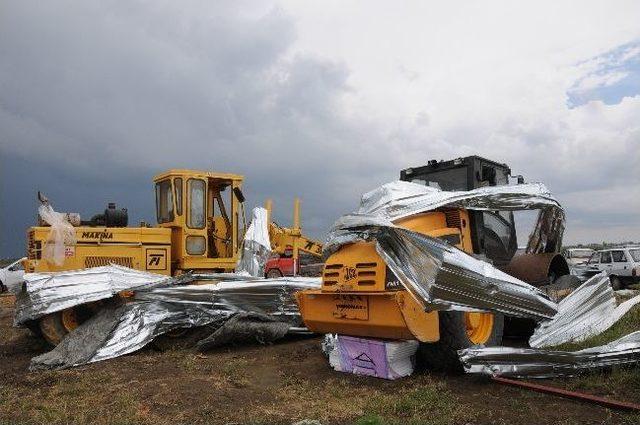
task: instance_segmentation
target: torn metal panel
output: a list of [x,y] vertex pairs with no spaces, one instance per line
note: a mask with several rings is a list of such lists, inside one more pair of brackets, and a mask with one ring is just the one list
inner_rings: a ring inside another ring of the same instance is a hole
[[385,227],[380,229],[376,237],[378,252],[406,288],[415,295],[418,300],[423,300],[431,309],[452,310],[473,310],[496,311],[515,316],[532,318],[538,320],[553,317],[556,312],[556,304],[547,298],[542,291],[503,272],[483,261],[478,260],[462,251],[438,239],[405,229],[394,227]]
[[640,362],[640,331],[636,331],[608,344],[574,352],[542,350],[544,349],[502,347],[470,348],[459,351],[460,359],[467,373],[481,374],[485,375],[524,378],[549,378],[565,376],[573,376],[585,371],[592,371],[613,366],[636,365]]
[[[71,367],[112,358],[133,352],[145,346],[157,336],[178,328],[200,327],[215,323],[220,325],[237,313],[253,313],[271,317],[275,322],[284,323],[277,328],[299,328],[302,324],[293,295],[297,290],[319,288],[321,279],[288,277],[279,279],[262,279],[221,282],[217,284],[162,286],[137,290],[133,298],[121,305],[106,307],[65,337],[61,343],[50,352],[32,359],[31,369],[55,369]],[[217,281],[220,275],[196,275],[201,280]]]
[[271,247],[268,230],[268,215],[267,210],[261,207],[256,207],[253,210],[251,223],[245,234],[241,256],[237,266],[237,273],[241,275],[245,275],[257,277],[264,276],[266,263],[271,253]]
[[28,273],[24,275],[25,283],[16,297],[14,324],[19,325],[45,315],[83,304],[109,298],[122,291],[129,290],[135,290],[169,284],[174,280],[167,276],[140,271],[116,265],[111,265],[88,269],[51,273]]
[[530,346],[537,348],[542,347],[556,346],[568,342],[578,342],[583,341],[592,336],[598,335],[608,329],[624,316],[631,308],[640,303],[640,295],[617,305],[615,294],[610,284],[609,277],[603,272],[591,278],[558,303],[558,311],[552,320],[543,322],[538,326],[529,341]]
[[435,238],[395,226],[394,222],[405,217],[442,208],[461,208],[473,210],[507,211],[540,209],[539,222],[531,239],[532,243],[528,251],[536,254],[557,251],[560,245],[564,224],[564,211],[543,184],[526,184],[514,186],[491,186],[468,191],[448,192],[432,187],[401,181],[396,181],[364,194],[358,211],[344,216],[337,220],[329,234],[323,250],[326,258],[345,244],[367,241],[376,242],[377,251],[404,286],[428,309],[498,311],[509,315],[532,318],[536,320],[549,319],[555,315],[557,306],[543,292],[524,282],[500,271],[487,262],[479,260]]

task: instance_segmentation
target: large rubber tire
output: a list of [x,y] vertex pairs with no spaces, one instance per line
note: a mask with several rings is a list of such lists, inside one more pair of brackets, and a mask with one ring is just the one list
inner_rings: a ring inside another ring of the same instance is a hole
[[[419,366],[439,371],[443,371],[453,373],[463,373],[464,371],[458,356],[458,350],[464,349],[475,345],[469,338],[467,333],[464,312],[448,311],[444,312],[439,312],[439,320],[440,338],[438,342],[434,343],[421,343],[419,347],[417,355]],[[494,313],[494,318],[493,327],[491,335],[484,346],[501,346],[504,326],[504,316],[499,313]]]
[[87,306],[82,305],[50,314],[42,317],[38,320],[38,327],[41,335],[50,346],[55,347],[65,336],[87,320],[93,313]]
[[582,283],[578,277],[573,275],[564,275],[559,277],[551,284],[545,287],[544,289],[548,296],[555,302],[559,302],[580,286]]
[[624,288],[624,286],[621,279],[617,276],[611,276],[609,277],[612,288],[616,291]]
[[62,312],[56,312],[42,317],[38,321],[38,328],[40,334],[50,347],[55,347],[70,331],[64,326],[62,318]]

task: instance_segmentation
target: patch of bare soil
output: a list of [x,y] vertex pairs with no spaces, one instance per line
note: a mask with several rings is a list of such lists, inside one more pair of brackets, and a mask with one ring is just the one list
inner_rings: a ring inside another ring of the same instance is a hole
[[[170,424],[189,423],[276,423],[289,424],[302,419],[317,419],[325,423],[519,424],[638,423],[640,417],[612,411],[601,407],[496,384],[488,380],[469,376],[450,376],[423,372],[402,380],[390,381],[333,372],[321,352],[319,337],[289,338],[271,346],[231,347],[202,354],[189,350],[156,351],[150,348],[131,355],[70,370],[50,372],[28,372],[30,358],[45,351],[43,344],[26,330],[12,328],[12,303],[5,297],[0,297],[0,423],[58,424],[69,423],[121,424],[128,423]],[[640,402],[640,393],[604,385],[596,390],[602,395],[615,395],[628,401]],[[568,387],[572,382],[557,380],[554,385]],[[598,383],[611,378],[602,375]]]

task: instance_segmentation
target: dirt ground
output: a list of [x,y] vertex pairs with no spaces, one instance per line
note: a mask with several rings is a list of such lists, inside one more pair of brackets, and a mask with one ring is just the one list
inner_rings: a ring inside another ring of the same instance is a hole
[[[437,424],[583,424],[640,423],[640,416],[617,412],[601,407],[497,384],[485,379],[469,376],[449,376],[424,372],[396,382],[339,373],[331,370],[320,350],[320,337],[289,339],[270,346],[233,347],[202,354],[188,350],[156,351],[150,348],[131,355],[70,370],[50,372],[28,372],[29,358],[46,350],[42,343],[25,330],[13,328],[11,324],[13,312],[10,298],[0,296],[0,424],[26,423],[33,424],[123,424],[276,423],[289,424],[304,419],[318,419],[322,424],[345,423],[373,424],[392,423]],[[637,373],[631,377],[623,372],[556,382],[550,384],[628,401],[640,402],[640,384]]]

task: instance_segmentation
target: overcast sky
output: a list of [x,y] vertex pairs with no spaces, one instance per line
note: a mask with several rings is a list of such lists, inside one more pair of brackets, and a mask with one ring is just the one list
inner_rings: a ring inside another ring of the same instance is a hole
[[45,191],[58,211],[77,211],[90,218],[112,200],[130,210],[130,222],[154,221],[152,175],[171,167],[199,168],[244,174],[249,207],[274,197],[278,222],[289,224],[293,196],[303,197],[303,228],[312,235],[321,238],[337,216],[355,209],[361,193],[398,177],[399,169],[423,164],[430,159],[447,159],[474,154],[510,164],[515,174],[524,174],[528,181],[544,181],[566,208],[568,219],[565,242],[640,239],[640,1],[536,1],[527,6],[511,1],[428,2],[322,1],[50,1],[0,0],[0,256],[21,256],[25,250],[25,230],[36,220],[36,190]]

